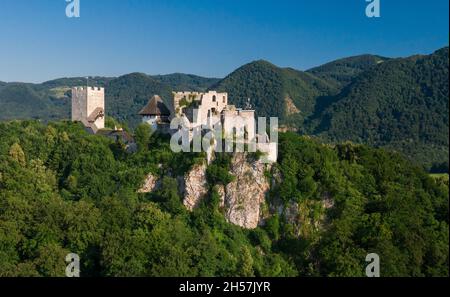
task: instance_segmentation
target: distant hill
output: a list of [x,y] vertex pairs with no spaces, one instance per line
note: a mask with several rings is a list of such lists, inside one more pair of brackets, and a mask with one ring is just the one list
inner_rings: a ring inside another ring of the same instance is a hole
[[216,83],[221,79],[215,78],[209,78],[201,77],[196,75],[179,73],[173,73],[175,74],[161,75],[156,75],[150,76],[154,79],[159,82],[167,85],[171,87],[175,91],[204,91],[208,88],[215,83]]
[[345,58],[330,62],[320,66],[311,69],[307,71],[307,72],[325,80],[337,88],[341,88],[348,84],[358,75],[363,72],[368,70],[377,65],[385,61],[389,60],[389,58],[374,55],[370,55],[366,54],[352,57]]
[[350,140],[375,146],[382,146],[401,151],[420,163],[448,162],[449,104],[449,87],[448,83],[449,75],[449,51],[448,47],[439,50],[430,55],[388,60],[362,73],[356,78],[339,94],[333,99],[331,104],[313,117],[310,122],[314,128],[310,133],[318,135],[327,140],[338,141]]
[[43,119],[48,120],[65,118],[69,116],[68,102],[55,100],[50,94],[50,91],[44,91],[38,86],[32,84],[18,83],[9,83],[0,86],[0,120],[25,119]]
[[114,79],[114,77],[88,77],[88,79],[85,77],[75,77],[71,78],[61,78],[53,80],[52,80],[42,83],[42,87],[47,88],[70,87],[81,86],[85,86],[87,83],[91,86],[99,86],[103,87],[110,81]]
[[107,104],[107,113],[118,120],[125,122],[133,127],[137,125],[141,119],[138,113],[142,108],[154,94],[160,95],[169,107],[172,89],[171,87],[156,80],[150,76],[140,73],[132,73],[109,81],[106,85],[105,95]]
[[305,118],[313,112],[316,98],[336,93],[337,89],[325,81],[308,73],[299,71],[289,68],[280,68],[264,60],[260,60],[245,65],[239,68],[210,88],[220,91],[227,91],[229,95],[229,102],[238,106],[245,106],[249,97],[252,105],[259,116],[277,116],[282,120],[286,120],[291,117],[298,118],[297,122],[301,122]]

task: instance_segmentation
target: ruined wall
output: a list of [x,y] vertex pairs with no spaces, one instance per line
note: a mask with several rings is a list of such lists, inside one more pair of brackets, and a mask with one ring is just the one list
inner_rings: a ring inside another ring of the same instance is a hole
[[206,125],[208,117],[213,116],[218,116],[224,110],[228,103],[228,93],[219,93],[215,91],[209,91],[208,93],[188,92],[180,92],[174,93],[173,101],[173,105],[175,110],[174,115],[177,116],[181,116],[183,107],[181,103],[184,101],[189,102],[197,102],[198,107],[197,106],[194,108],[198,108],[198,112],[201,119],[201,123]]

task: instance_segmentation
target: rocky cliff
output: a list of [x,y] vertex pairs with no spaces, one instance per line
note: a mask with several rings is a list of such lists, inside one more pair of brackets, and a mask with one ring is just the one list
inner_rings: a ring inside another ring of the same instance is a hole
[[185,176],[181,183],[179,181],[180,187],[181,192],[184,196],[183,203],[187,209],[192,211],[196,207],[197,207],[202,198],[208,193],[208,187],[206,177],[206,172],[207,164],[203,163],[194,166]]
[[237,153],[233,156],[231,174],[236,177],[234,181],[228,184],[225,188],[224,198],[225,216],[228,222],[238,225],[245,228],[252,229],[257,227],[260,221],[262,212],[261,210],[265,201],[265,197],[270,187],[269,181],[264,173],[267,165],[259,161],[248,161],[247,154],[243,153]]
[[[261,220],[261,208],[265,202],[265,196],[270,187],[269,181],[264,174],[267,165],[258,160],[249,161],[247,153],[237,153],[233,155],[230,174],[232,174],[236,179],[226,186],[216,185],[215,188],[221,198],[220,205],[228,222],[249,229],[256,228]],[[208,184],[206,178],[206,164],[194,166],[185,176],[183,180],[185,186],[182,192],[184,198],[183,203],[189,210],[193,210],[206,195],[208,192]]]
[[[177,180],[184,205],[190,211],[194,210],[204,198],[208,195],[210,190],[214,189],[220,196],[219,206],[227,222],[249,229],[253,229],[260,225],[264,224],[265,219],[275,214],[282,216],[294,228],[294,232],[299,236],[306,236],[320,228],[323,220],[324,210],[333,207],[332,197],[326,196],[316,200],[285,204],[274,196],[268,205],[266,198],[271,188],[282,182],[282,177],[277,168],[257,160],[252,159],[247,153],[234,153],[231,160],[230,174],[234,176],[234,180],[226,185],[209,185],[206,173],[208,166],[206,161],[201,164],[194,165],[184,176],[178,176]],[[160,183],[154,175],[150,174],[146,177],[143,187],[138,192],[147,193],[158,189]],[[266,172],[271,172],[271,180],[266,176]]]

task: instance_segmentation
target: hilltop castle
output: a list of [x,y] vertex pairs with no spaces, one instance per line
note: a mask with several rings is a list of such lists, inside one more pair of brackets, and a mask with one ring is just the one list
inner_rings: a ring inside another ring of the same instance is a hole
[[170,130],[170,121],[174,118],[187,119],[185,122],[189,131],[189,140],[192,141],[193,132],[195,128],[201,130],[205,128],[213,130],[215,126],[220,125],[223,129],[224,138],[235,139],[235,142],[240,141],[244,144],[250,144],[254,141],[256,144],[256,149],[264,153],[269,162],[275,162],[277,159],[277,144],[271,141],[266,133],[256,134],[255,111],[249,108],[249,103],[247,109],[237,108],[233,105],[228,105],[228,94],[214,91],[210,91],[206,93],[196,92],[177,92],[173,93],[172,106],[172,111],[167,107],[159,96],[156,95],[151,98],[148,103],[139,113],[142,117],[142,121],[150,124],[155,131],[172,134],[179,130]]
[[[214,130],[218,126],[222,128],[223,138],[232,139],[235,144],[256,145],[255,149],[265,153],[268,161],[274,163],[277,159],[277,143],[269,138],[265,130],[265,121],[262,133],[256,134],[255,111],[251,109],[248,104],[246,109],[238,108],[228,104],[228,94],[210,91],[206,93],[194,92],[179,92],[173,93],[171,109],[167,107],[158,95],[154,95],[147,104],[138,114],[142,117],[142,121],[149,124],[154,130],[160,133],[174,135],[179,129],[170,129],[170,123],[173,118],[183,119],[189,131],[189,140],[192,141],[193,131],[197,129],[202,130]],[[105,93],[104,88],[94,87],[73,87],[72,92],[72,121],[79,121],[94,134],[98,132],[111,134],[111,131],[105,131]]]
[[218,123],[222,123],[226,132],[231,132],[235,121],[238,119],[244,119],[247,132],[249,133],[247,138],[251,139],[256,136],[252,132],[254,130],[254,121],[255,114],[254,110],[244,110],[228,104],[228,93],[219,93],[215,91],[210,91],[206,93],[194,92],[179,92],[173,93],[172,110],[171,112],[158,95],[153,96],[148,103],[139,113],[142,117],[142,121],[148,123],[156,130],[162,132],[168,132],[168,125],[171,119],[176,117],[181,118],[186,117],[189,121],[191,130],[197,127],[202,126],[212,127]]

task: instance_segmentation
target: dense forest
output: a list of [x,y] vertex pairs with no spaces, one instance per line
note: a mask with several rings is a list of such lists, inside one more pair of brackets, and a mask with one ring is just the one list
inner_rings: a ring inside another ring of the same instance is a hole
[[[194,165],[205,161],[202,154],[172,153],[167,139],[157,134],[150,135],[148,126],[141,125],[134,131],[138,149],[136,153],[127,153],[123,143],[101,136],[88,134],[80,124],[65,122],[12,121],[0,123],[0,276],[64,276],[65,256],[71,252],[81,255],[81,276],[364,276],[365,256],[373,251],[381,255],[381,276],[449,276],[448,180],[432,177],[397,153],[349,143],[334,145],[323,144],[311,138],[292,133],[280,134],[279,161],[267,174],[267,179],[274,181],[266,199],[268,205],[280,203],[286,207],[295,202],[304,210],[294,222],[272,210],[264,225],[250,231],[225,222],[214,185],[229,182],[234,178],[229,173],[229,154],[218,155],[208,170],[209,195],[192,213],[183,206],[176,177],[185,173]],[[145,194],[136,193],[149,171],[160,177],[163,183],[157,191]],[[331,204],[324,208],[324,198]]]
[[385,147],[403,152],[412,159],[431,167],[433,163],[448,163],[449,111],[449,51],[446,47],[429,56],[416,56],[404,59],[391,59],[360,75],[338,95],[330,105],[326,107],[311,120],[313,128],[312,134],[317,135],[326,140],[339,141],[349,140],[360,143],[362,142],[372,146]]

